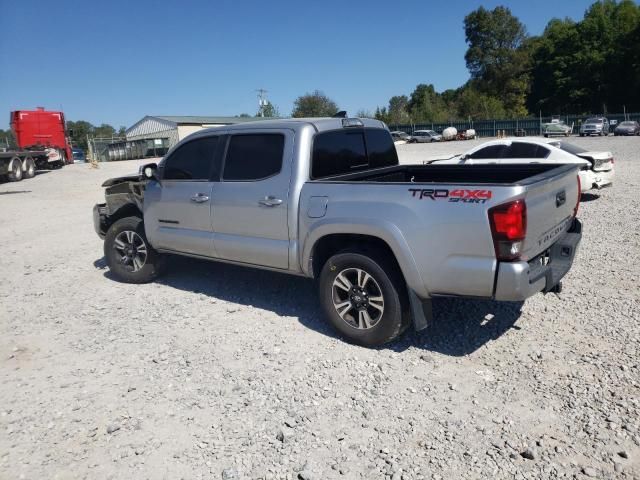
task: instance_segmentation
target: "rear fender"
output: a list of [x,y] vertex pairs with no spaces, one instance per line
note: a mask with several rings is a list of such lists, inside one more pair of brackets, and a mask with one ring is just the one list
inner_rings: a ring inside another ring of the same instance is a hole
[[408,287],[421,297],[427,298],[429,294],[410,249],[404,237],[398,227],[390,222],[381,220],[370,221],[366,218],[337,218],[323,219],[312,225],[304,240],[300,263],[303,271],[309,277],[313,277],[312,258],[314,247],[320,239],[328,235],[337,234],[365,235],[378,238],[386,243],[393,253],[400,267]]

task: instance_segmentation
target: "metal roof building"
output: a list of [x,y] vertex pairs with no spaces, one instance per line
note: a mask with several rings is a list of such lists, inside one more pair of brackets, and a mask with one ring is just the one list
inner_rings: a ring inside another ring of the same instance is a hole
[[97,151],[93,154],[102,161],[123,160],[164,156],[171,147],[190,134],[205,128],[217,127],[257,120],[256,118],[246,117],[191,116],[146,116],[124,131],[127,139],[109,143],[102,151]]
[[255,120],[255,118],[247,117],[228,117],[206,116],[146,116],[140,120],[126,130],[125,134],[127,141],[150,139],[157,140],[161,139],[164,146],[170,148],[188,135],[204,128],[217,127]]

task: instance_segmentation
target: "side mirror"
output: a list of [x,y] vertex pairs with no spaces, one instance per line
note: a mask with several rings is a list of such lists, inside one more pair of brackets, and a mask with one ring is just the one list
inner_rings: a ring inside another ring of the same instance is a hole
[[149,180],[154,180],[159,181],[158,174],[157,176],[158,167],[156,163],[150,163],[140,167],[140,172],[143,177]]

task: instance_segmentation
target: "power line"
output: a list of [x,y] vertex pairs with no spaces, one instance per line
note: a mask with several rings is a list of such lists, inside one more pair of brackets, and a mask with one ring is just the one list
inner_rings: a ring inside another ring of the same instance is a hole
[[264,117],[264,108],[268,105],[268,101],[266,97],[267,90],[261,88],[256,90],[257,93],[258,91],[259,109],[258,113],[260,117]]

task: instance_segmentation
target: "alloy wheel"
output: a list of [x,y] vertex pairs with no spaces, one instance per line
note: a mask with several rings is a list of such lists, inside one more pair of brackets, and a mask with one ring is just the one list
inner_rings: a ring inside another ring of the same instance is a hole
[[358,329],[369,329],[378,324],[384,313],[384,297],[378,282],[367,272],[359,268],[346,268],[336,276],[332,285],[332,299],[334,307],[339,316],[349,325]]
[[143,268],[146,262],[148,254],[146,242],[134,231],[126,230],[119,233],[114,240],[114,248],[117,254],[117,260],[131,272],[136,272]]

